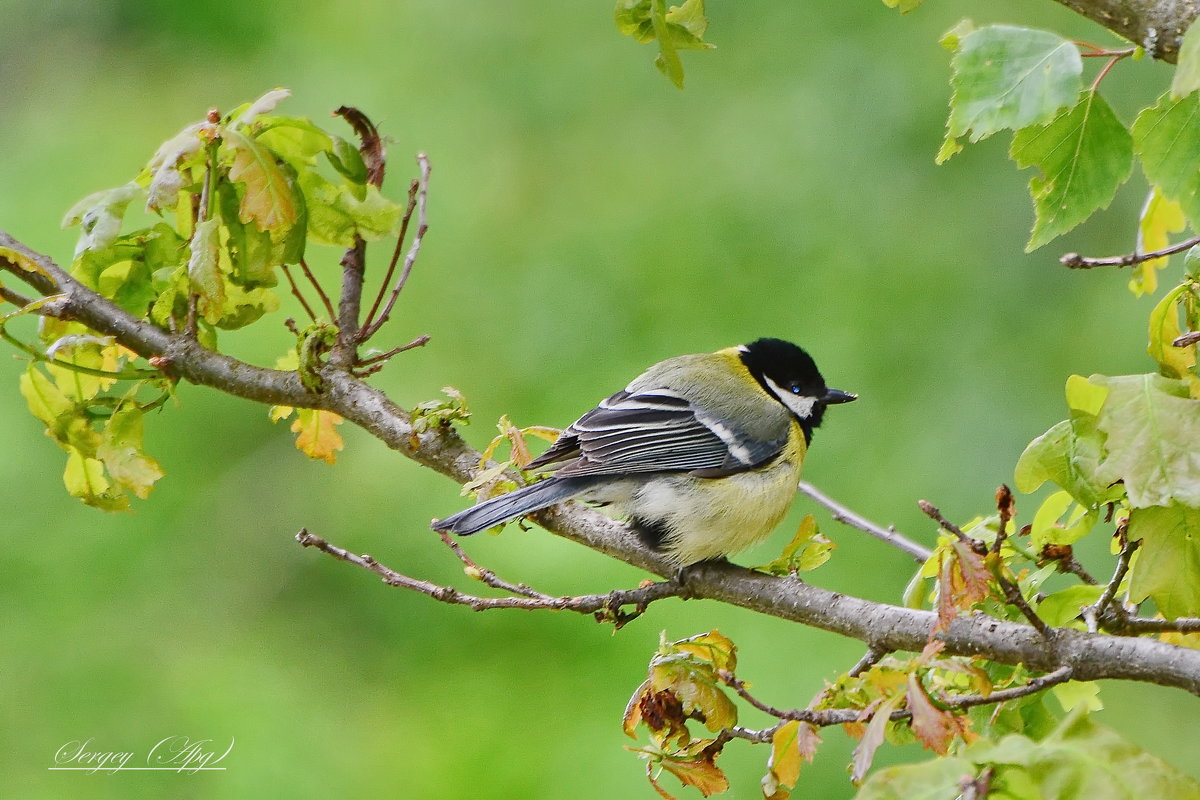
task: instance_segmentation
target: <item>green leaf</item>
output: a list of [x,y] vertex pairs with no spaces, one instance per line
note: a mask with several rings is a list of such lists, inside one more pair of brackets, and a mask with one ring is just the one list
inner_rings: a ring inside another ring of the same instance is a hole
[[1060,523],[1061,518],[1075,502],[1073,496],[1064,490],[1052,494],[1045,499],[1035,514],[1030,531],[1030,543],[1034,551],[1040,553],[1045,546],[1052,544],[1063,545],[1072,544],[1089,532],[1097,521],[1097,513],[1080,505],[1076,506],[1074,511],[1067,519],[1065,524]]
[[1200,223],[1200,171],[1196,167],[1200,154],[1200,97],[1194,93],[1173,101],[1168,94],[1163,94],[1154,106],[1145,109],[1137,116],[1132,129],[1133,145],[1148,181],[1159,188],[1163,195],[1178,202],[1184,213],[1194,226]]
[[146,499],[155,484],[164,474],[158,463],[143,452],[143,412],[136,404],[126,403],[110,417],[104,428],[102,442],[97,451],[97,455],[114,481],[124,489],[131,491],[140,499]]
[[1014,482],[1019,491],[1030,494],[1048,479],[1067,492],[1084,507],[1093,508],[1118,498],[1123,491],[1118,487],[1113,487],[1099,474],[1105,436],[1098,428],[1098,414],[1107,395],[1106,388],[1090,383],[1080,376],[1074,375],[1067,380],[1066,393],[1071,418],[1056,425],[1030,443],[1020,457],[1014,471]]
[[830,559],[832,549],[836,548],[836,544],[820,533],[814,517],[810,515],[806,515],[792,540],[784,549],[779,557],[765,565],[754,568],[775,575],[786,575],[801,571],[810,571],[820,566]]
[[961,758],[950,757],[935,759],[920,763],[889,767],[876,772],[864,783],[854,800],[945,800],[962,796],[962,780],[966,777],[972,777],[978,771],[971,762]]
[[112,244],[119,236],[123,218],[129,203],[143,192],[142,186],[132,181],[121,186],[91,194],[70,208],[62,221],[62,227],[66,228],[78,224],[81,228],[81,235],[75,250],[76,255],[88,250],[102,249]]
[[334,146],[335,138],[307,119],[275,116],[269,116],[260,118],[257,128],[256,140],[265,146],[275,155],[298,169],[315,165],[318,157],[323,153],[330,153]]
[[1082,608],[1093,604],[1097,601],[1104,590],[1104,586],[1076,585],[1053,593],[1043,598],[1037,606],[1037,613],[1049,626],[1056,627],[1066,625],[1079,616]]
[[[39,369],[31,364],[21,376],[19,382],[20,392],[25,399],[33,416],[43,422],[50,429],[56,428],[64,417],[75,414],[75,403],[66,394]],[[53,435],[48,429],[47,434]]]
[[921,4],[922,0],[883,0],[884,4],[889,7],[898,9],[902,14],[906,14],[916,9]]
[[619,32],[643,43],[657,41],[660,52],[654,63],[678,88],[683,89],[684,75],[682,63],[677,51],[684,49],[710,49],[715,46],[702,40],[708,26],[703,0],[686,0],[680,5],[667,8],[665,0],[617,0],[615,19]]
[[1176,67],[1170,90],[1171,97],[1177,99],[1193,93],[1200,88],[1200,27],[1193,21],[1184,36],[1180,45]]
[[1090,382],[1109,388],[1109,392],[1098,421],[1098,428],[1108,435],[1105,444],[1107,456],[1098,469],[1098,476],[1105,482],[1123,481],[1132,508],[1169,505],[1175,501],[1191,506],[1200,506],[1200,460],[1195,456],[1200,450],[1200,401],[1190,399],[1187,384],[1154,374],[1116,377],[1092,376]]
[[968,747],[962,755],[977,766],[991,765],[996,769],[992,786],[1011,786],[1020,780],[1028,786],[1040,789],[1040,796],[1072,800],[1200,800],[1200,784],[1125,740],[1114,732],[1094,723],[1082,711],[1075,711],[1056,729],[1039,742],[1017,734],[1008,736],[997,742],[981,740]]
[[208,322],[214,323],[222,317],[226,299],[225,282],[219,266],[219,220],[215,218],[198,223],[190,244],[191,250],[187,271],[191,287],[198,296],[198,310]]
[[97,459],[85,456],[76,448],[68,447],[68,458],[64,476],[64,484],[69,494],[80,499],[86,504],[109,511],[127,510],[129,505],[128,497],[118,490],[114,492],[105,474],[102,462]]
[[1175,347],[1172,343],[1182,332],[1179,320],[1178,308],[1180,304],[1195,302],[1191,286],[1185,283],[1168,292],[1152,311],[1149,318],[1149,341],[1147,352],[1158,363],[1160,371],[1165,377],[1188,381],[1194,397],[1199,384],[1194,371],[1196,364],[1196,346]]
[[1060,109],[1076,102],[1081,90],[1082,59],[1075,45],[1050,32],[1010,26],[994,25],[963,33],[959,27],[943,38],[943,46],[953,45],[951,108],[943,151],[938,158],[939,164],[961,148],[956,141],[966,135],[972,144],[1004,129],[1017,130],[1050,121]]
[[1130,595],[1136,603],[1150,596],[1167,619],[1200,615],[1200,509],[1176,503],[1166,507],[1134,508],[1129,517],[1128,535],[1131,540],[1140,539],[1142,544],[1131,570]]
[[356,234],[367,241],[374,241],[396,234],[405,208],[384,197],[374,185],[367,185],[364,199],[358,200],[348,186],[332,184],[313,171],[301,174],[300,180],[308,213],[308,232],[313,241],[343,247],[353,246]]
[[1050,689],[1065,711],[1070,712],[1078,708],[1082,708],[1086,711],[1093,711],[1102,710],[1104,706],[1099,696],[1100,685],[1093,681],[1068,681],[1068,682],[1056,685]]
[[1091,89],[1081,93],[1078,103],[1047,124],[1024,128],[1015,133],[1009,155],[1022,168],[1037,166],[1043,174],[1030,179],[1030,192],[1035,204],[1036,220],[1026,251],[1032,251],[1073,228],[1110,203],[1118,186],[1128,178],[1132,169],[1132,141],[1129,133],[1113,113],[1102,97]]
[[233,161],[229,169],[229,179],[239,183],[244,187],[238,218],[244,223],[254,222],[261,230],[271,232],[276,241],[282,240],[289,229],[298,220],[298,206],[292,181],[270,151],[256,140],[228,128],[223,135],[224,146],[233,152]]
[[[1136,251],[1140,253],[1154,252],[1169,246],[1169,234],[1183,231],[1187,223],[1181,207],[1177,202],[1166,197],[1157,186],[1153,186],[1144,205],[1140,216],[1136,241]],[[1129,283],[1130,291],[1136,296],[1155,293],[1157,286],[1157,273],[1168,265],[1169,257],[1164,256],[1144,261],[1134,267],[1134,274]]]
[[333,167],[345,178],[355,184],[365,185],[368,175],[365,163],[358,148],[351,143],[339,137],[332,137],[332,149],[326,151],[327,158]]

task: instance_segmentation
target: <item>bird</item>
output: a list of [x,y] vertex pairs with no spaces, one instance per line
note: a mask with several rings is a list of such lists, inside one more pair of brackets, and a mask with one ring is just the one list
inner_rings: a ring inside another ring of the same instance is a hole
[[793,500],[809,444],[828,407],[858,399],[856,394],[829,388],[810,355],[797,345],[775,337],[708,353],[681,355],[658,362],[568,426],[548,449],[525,467],[526,471],[557,465],[553,476],[496,497],[432,523],[433,529],[467,536],[568,500],[577,499],[622,512],[641,541],[679,568],[725,558],[764,540],[785,516]]

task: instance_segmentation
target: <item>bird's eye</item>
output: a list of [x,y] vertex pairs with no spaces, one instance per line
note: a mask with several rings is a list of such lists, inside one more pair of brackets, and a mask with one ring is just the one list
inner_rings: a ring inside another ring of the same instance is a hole
[[801,389],[798,383],[793,383],[788,387],[793,394],[797,395],[801,394]]

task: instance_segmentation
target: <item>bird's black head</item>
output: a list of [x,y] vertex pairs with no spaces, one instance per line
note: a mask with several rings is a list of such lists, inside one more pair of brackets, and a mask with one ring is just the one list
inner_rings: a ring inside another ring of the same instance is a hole
[[827,406],[852,401],[858,396],[835,389],[829,389],[811,357],[801,348],[787,341],[771,338],[762,338],[738,348],[743,363],[767,393],[776,399],[794,415],[810,439],[813,429],[819,426]]

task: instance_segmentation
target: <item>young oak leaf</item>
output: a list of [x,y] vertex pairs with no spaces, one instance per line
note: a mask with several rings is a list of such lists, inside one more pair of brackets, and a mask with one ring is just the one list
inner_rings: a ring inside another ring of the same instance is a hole
[[1098,420],[1098,428],[1107,435],[1105,442],[1106,457],[1099,467],[1098,476],[1108,483],[1123,482],[1131,506],[1136,509],[1154,506],[1168,506],[1176,501],[1192,508],[1200,507],[1200,459],[1195,458],[1200,449],[1200,401],[1191,399],[1187,383],[1154,374],[1107,377],[1098,375],[1089,378],[1091,383],[1106,387],[1109,391]]
[[133,492],[140,499],[147,499],[154,484],[165,475],[158,462],[143,452],[143,422],[144,412],[134,404],[126,404],[110,417],[104,428],[102,442],[97,449],[97,455],[114,481],[123,488]]
[[1021,169],[1036,166],[1043,173],[1030,179],[1029,189],[1035,206],[1035,224],[1025,251],[1032,251],[1074,228],[1100,209],[1108,207],[1118,187],[1132,174],[1133,146],[1130,134],[1098,92],[1089,89],[1081,93],[1076,104],[1047,123],[1023,128],[1015,133],[1009,155]]
[[714,669],[732,672],[736,670],[736,645],[730,639],[715,629],[707,633],[694,636],[676,642],[671,646],[674,651],[688,654],[698,660],[712,664]]
[[[1158,186],[1153,185],[1141,212],[1136,240],[1136,250],[1140,253],[1153,252],[1167,247],[1169,243],[1169,234],[1182,232],[1187,224],[1180,204],[1164,196]],[[1130,291],[1136,296],[1155,293],[1157,286],[1157,273],[1168,265],[1169,257],[1164,256],[1144,261],[1137,265],[1129,284]]]
[[198,297],[197,306],[200,313],[209,324],[214,324],[223,317],[226,298],[225,284],[219,261],[219,219],[213,218],[197,224],[190,245],[190,254],[187,269],[190,284]]
[[343,423],[343,418],[336,414],[327,410],[298,408],[290,430],[298,434],[294,445],[306,455],[316,460],[323,460],[331,465],[337,461],[337,451],[344,449],[344,440],[335,427]]
[[713,666],[706,664],[695,664],[683,659],[659,660],[651,667],[650,674],[651,690],[656,693],[669,692],[679,700],[685,717],[697,714],[701,717],[706,728],[713,732],[730,729],[737,723],[737,708],[721,688]]
[[803,519],[793,539],[784,549],[779,557],[768,563],[754,568],[774,575],[788,575],[815,569],[828,561],[836,544],[818,531],[815,519],[810,513]]
[[254,222],[261,231],[270,231],[275,240],[281,240],[299,218],[299,207],[292,182],[269,150],[253,138],[227,127],[223,134],[223,143],[233,151],[233,162],[229,170],[230,180],[243,184],[244,188],[239,214],[242,223]]
[[811,763],[815,756],[816,749],[821,740],[816,728],[810,724],[791,719],[779,726],[772,737],[772,749],[767,761],[768,771],[762,780],[762,789],[765,800],[787,800],[791,790],[797,782],[803,762]]
[[1181,305],[1188,307],[1194,305],[1196,301],[1190,284],[1185,283],[1168,292],[1152,311],[1149,317],[1149,341],[1147,352],[1158,363],[1160,371],[1165,377],[1186,380],[1193,399],[1200,394],[1200,382],[1195,375],[1196,357],[1196,345],[1192,344],[1185,347],[1175,347],[1173,341],[1183,333],[1179,320],[1179,309]]
[[1200,509],[1174,503],[1165,507],[1135,508],[1130,512],[1128,534],[1131,539],[1140,539],[1142,544],[1131,572],[1129,591],[1133,601],[1140,602],[1148,597],[1153,598],[1160,612],[1168,619],[1200,615]]
[[[730,784],[722,770],[714,763],[721,750],[712,746],[713,742],[709,740],[697,740],[687,751],[696,750],[695,755],[680,755],[668,754],[663,756],[660,762],[662,768],[674,775],[683,785],[695,787],[705,797],[728,791]],[[655,783],[655,788],[662,794],[662,789]]]
[[920,678],[915,672],[908,675],[906,697],[908,711],[912,714],[911,727],[914,734],[923,746],[939,755],[946,755],[952,742],[957,738],[963,738],[969,734],[969,719],[964,716],[941,710],[933,703]]
[[876,751],[883,742],[891,714],[904,702],[905,693],[900,691],[885,699],[876,706],[864,733],[854,751],[851,767],[851,780],[856,786],[860,785],[871,765]]
[[950,543],[949,551],[943,551],[938,570],[937,622],[931,632],[931,636],[946,629],[961,611],[969,609],[990,594],[990,575],[983,557],[961,541],[955,540]]

